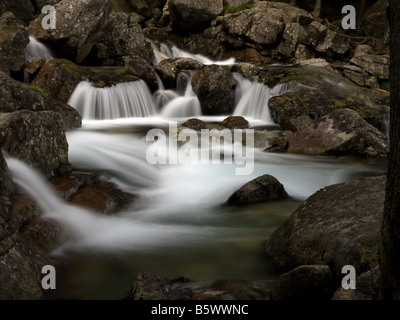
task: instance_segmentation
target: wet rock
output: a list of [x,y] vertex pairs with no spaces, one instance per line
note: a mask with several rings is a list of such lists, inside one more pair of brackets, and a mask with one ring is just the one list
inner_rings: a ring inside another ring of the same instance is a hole
[[233,296],[224,291],[208,288],[203,288],[198,284],[194,283],[187,279],[182,277],[174,279],[164,279],[154,275],[144,272],[138,275],[133,284],[130,294],[124,300],[234,300]]
[[133,75],[145,81],[149,88],[154,91],[158,89],[158,81],[157,74],[149,62],[141,57],[137,57],[131,56],[125,59],[125,72],[129,74]]
[[38,59],[34,59],[31,63],[30,61],[26,66],[25,64],[24,71],[26,71],[29,75],[32,80],[38,73],[45,64],[46,63],[46,59],[44,58],[36,58]]
[[64,103],[67,103],[70,97],[79,83],[87,78],[87,73],[83,69],[72,62],[64,59],[54,59],[44,65],[38,74],[31,83],[31,85],[39,87],[47,94],[51,97]]
[[111,14],[106,28],[103,32],[101,36],[95,44],[92,54],[96,56],[93,58],[97,64],[105,65],[109,66],[114,65],[124,65],[123,57],[138,56],[143,58],[150,62],[154,61],[154,54],[149,42],[147,42],[142,29],[135,15],[121,12]]
[[288,195],[285,190],[283,185],[274,177],[270,175],[264,175],[249,182],[243,186],[235,192],[230,196],[227,202],[228,205],[237,205],[235,206],[254,204],[252,203],[267,202],[282,199],[287,197]]
[[386,137],[384,134],[361,118],[356,111],[348,109],[338,109],[328,115],[303,126],[299,126],[298,130],[288,137],[288,152],[315,155],[333,155],[337,156],[344,155],[351,155],[365,157],[386,157],[389,151],[389,147],[386,142]]
[[340,287],[334,294],[331,300],[375,300],[378,295],[379,284],[378,286],[379,271],[379,267],[375,267],[375,268],[362,274],[356,278],[356,290],[346,290]]
[[181,125],[188,128],[189,128],[196,131],[201,131],[202,129],[206,129],[206,125],[204,121],[194,118],[195,119],[190,119],[186,121]]
[[189,58],[172,58],[170,59],[166,59],[160,62],[155,68],[156,72],[157,72],[166,88],[172,88],[176,87],[176,79],[180,71],[187,70],[197,70],[202,68],[203,64],[196,60]]
[[30,28],[33,37],[51,46],[56,52],[58,56],[80,63],[84,60],[100,37],[109,20],[112,4],[110,0],[63,0],[54,6],[57,13],[57,23],[56,28],[47,30],[42,27],[42,21],[45,15],[43,13],[30,23]]
[[65,135],[63,122],[60,115],[54,112],[48,111],[41,112],[25,111],[19,111],[17,112],[0,114],[0,145],[4,151],[8,153],[10,156],[15,157],[27,163],[43,173],[46,177],[55,176],[68,169],[69,169],[68,154],[68,144]]
[[290,270],[302,265],[329,265],[335,277],[343,278],[341,271],[343,266],[348,265],[354,266],[358,275],[378,266],[378,254],[381,236],[381,227],[385,195],[386,176],[374,176],[334,185],[322,189],[310,197],[290,216],[288,220],[271,235],[267,242],[266,252],[276,266],[284,270]]
[[37,86],[21,83],[12,79],[0,71],[0,112],[4,112],[7,113],[24,110],[41,111],[53,111],[59,114],[64,122],[64,128],[68,130],[69,129],[77,128],[81,126],[81,117],[75,109],[66,104],[53,99],[41,88]]
[[227,118],[223,120],[223,121],[221,124],[222,126],[227,128],[230,129],[245,129],[249,127],[249,122],[244,118],[240,116],[231,116]]
[[17,23],[14,16],[10,13],[6,13],[1,17],[0,26],[0,70],[8,74],[12,71],[15,72],[21,71],[25,63],[25,53],[24,51],[29,42],[29,37],[27,28],[22,26]]
[[335,290],[335,285],[333,276],[329,266],[323,265],[303,265],[305,266],[300,266],[280,276],[270,291],[270,300],[308,300],[312,301],[319,300],[330,300]]
[[382,79],[389,79],[389,73],[390,59],[389,55],[379,55],[374,52],[371,46],[367,45],[358,45],[355,52],[353,58],[349,61],[353,64],[359,67],[370,74],[379,76]]
[[296,131],[291,122],[294,119],[302,115],[306,115],[313,119],[317,119],[327,115],[336,109],[345,108],[351,109],[357,111],[362,118],[379,130],[383,130],[384,126],[384,114],[388,115],[389,110],[386,106],[390,105],[389,97],[388,93],[381,90],[373,90],[365,88],[361,88],[338,74],[331,71],[326,68],[310,67],[269,67],[265,73],[261,74],[260,78],[264,81],[264,84],[272,88],[278,85],[284,85],[279,96],[272,97],[269,101],[269,107],[272,115],[276,123],[280,125],[284,130]]
[[203,115],[211,115],[232,114],[235,104],[235,90],[236,83],[231,72],[226,68],[215,65],[209,65],[211,66],[206,66],[196,72],[192,80],[193,89],[198,97],[201,104]]
[[212,20],[223,13],[223,0],[210,0],[196,1],[196,2],[189,0],[169,0],[168,5],[171,19],[172,27],[177,30],[182,31],[186,31],[189,29],[200,28],[208,24]]

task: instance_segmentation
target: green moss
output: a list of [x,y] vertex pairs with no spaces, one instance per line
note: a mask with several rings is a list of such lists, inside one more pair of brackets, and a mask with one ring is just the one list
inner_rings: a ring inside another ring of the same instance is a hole
[[41,87],[40,89],[40,87],[35,85],[31,85],[30,87],[37,92],[42,95],[46,97],[49,95],[43,91]]
[[118,55],[121,56],[125,56],[130,54],[130,50],[129,50],[125,48],[121,48],[123,49],[119,50]]
[[391,85],[389,80],[382,80],[378,83],[380,84],[380,88],[387,91],[390,91]]
[[253,7],[254,3],[252,0],[250,3],[241,5],[236,7],[226,6],[224,8],[225,13],[229,14],[230,13],[235,13],[240,12],[247,9],[251,9]]

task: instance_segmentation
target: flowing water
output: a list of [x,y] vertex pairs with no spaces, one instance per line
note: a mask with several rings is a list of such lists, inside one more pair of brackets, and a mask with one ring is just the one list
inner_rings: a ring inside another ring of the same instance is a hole
[[[160,128],[168,131],[171,122],[179,125],[189,117],[195,116],[211,122],[226,118],[202,117],[200,105],[191,88],[191,73],[187,72],[175,91],[166,91],[161,84],[158,91],[153,96],[142,81],[102,89],[94,88],[89,82],[82,82],[71,97],[70,104],[80,112],[84,119],[82,128],[68,133],[69,157],[74,169],[95,171],[105,180],[116,183],[119,187],[138,196],[132,205],[112,216],[98,216],[87,210],[69,205],[59,198],[36,172],[17,160],[6,159],[16,182],[35,198],[46,216],[59,221],[71,231],[72,239],[51,255],[55,261],[62,262],[57,272],[57,289],[50,297],[61,299],[120,299],[127,294],[133,280],[139,272],[146,271],[164,277],[184,276],[196,281],[207,282],[222,279],[255,280],[273,280],[278,275],[263,254],[263,247],[266,240],[306,198],[323,187],[350,179],[357,175],[385,170],[385,166],[356,159],[311,157],[289,154],[264,153],[263,148],[253,148],[254,171],[249,175],[235,175],[235,163],[203,164],[199,163],[152,165],[147,161],[147,150],[154,142],[146,140],[148,128]],[[252,125],[273,124],[268,107],[268,98],[288,90],[296,90],[295,86],[287,85],[272,89],[257,83],[252,83],[235,74],[237,85],[235,114],[246,116]],[[273,174],[284,186],[291,198],[281,201],[238,208],[223,205],[231,194],[245,183],[264,174]],[[166,145],[158,152],[165,153],[178,146]]]

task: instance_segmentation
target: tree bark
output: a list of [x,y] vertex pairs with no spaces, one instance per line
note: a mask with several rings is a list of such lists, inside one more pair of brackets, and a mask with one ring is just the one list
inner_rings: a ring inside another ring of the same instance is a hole
[[322,0],[316,0],[315,6],[313,11],[312,14],[314,17],[319,18],[321,13],[321,4]]
[[400,131],[398,127],[400,120],[400,36],[400,0],[389,0],[389,16],[391,33],[390,38],[390,54],[391,58],[390,75],[391,90],[390,143],[391,150],[389,157],[389,164],[387,178],[386,195],[382,231],[382,240],[380,254],[379,299],[400,300]]
[[360,20],[364,17],[366,9],[366,0],[360,0],[360,5],[359,9],[358,20]]

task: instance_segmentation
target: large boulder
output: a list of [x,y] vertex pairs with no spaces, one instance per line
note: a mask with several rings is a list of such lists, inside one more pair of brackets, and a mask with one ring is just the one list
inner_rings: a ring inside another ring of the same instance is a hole
[[40,41],[48,44],[55,50],[59,57],[63,57],[79,63],[83,61],[99,38],[107,25],[112,8],[112,4],[110,0],[63,0],[55,5],[56,15],[56,28],[47,30],[42,27],[42,20],[46,14],[42,14],[32,21],[30,25],[31,35]]
[[333,57],[337,55],[344,55],[350,50],[350,45],[348,37],[342,34],[333,31],[327,27],[316,21],[314,21],[307,27],[308,44],[312,47],[318,52],[324,54],[328,56]]
[[261,78],[264,84],[272,88],[281,85],[279,91],[276,87],[276,95],[269,100],[269,107],[274,120],[285,130],[297,131],[291,121],[302,115],[306,115],[313,119],[317,119],[327,115],[336,109],[347,108],[357,111],[362,118],[379,130],[383,131],[385,127],[385,123],[389,110],[390,101],[388,93],[382,90],[374,90],[360,87],[327,68],[317,67],[267,67],[267,70],[262,73]]
[[350,61],[353,64],[372,75],[378,76],[380,79],[384,79],[388,80],[389,76],[390,58],[388,54],[384,55],[379,54],[375,53],[371,46],[367,45],[359,45],[356,49],[354,55]]
[[288,220],[271,235],[267,242],[266,252],[276,266],[284,270],[290,270],[301,265],[329,265],[336,278],[343,278],[341,271],[344,266],[351,265],[355,267],[357,275],[370,270],[378,265],[378,255],[381,239],[381,229],[385,194],[386,176],[374,176],[334,185],[322,189],[310,197],[290,216]]
[[68,161],[68,145],[65,134],[63,121],[60,115],[54,112],[48,111],[41,112],[25,111],[19,111],[17,112],[0,114],[0,143],[1,149],[11,156],[18,158],[40,171],[47,177],[55,176],[71,168]]
[[125,72],[141,79],[146,82],[150,89],[154,91],[158,89],[158,79],[157,74],[153,67],[148,61],[141,57],[136,56],[132,56],[125,59]]
[[102,35],[96,43],[93,52],[94,58],[97,62],[97,64],[108,65],[124,65],[123,57],[128,56],[139,56],[151,63],[154,59],[154,54],[149,42],[147,42],[142,29],[135,15],[121,12],[119,13],[112,13],[107,26]]
[[360,27],[363,32],[368,36],[377,38],[386,41],[385,37],[387,37],[389,32],[389,22],[387,16],[387,8],[389,4],[387,0],[379,0],[374,4],[369,7],[365,13],[364,16],[360,22]]
[[282,199],[288,197],[288,195],[283,186],[276,178],[270,175],[264,175],[249,182],[233,193],[228,199],[227,204],[239,206],[262,202],[267,202]]
[[227,15],[224,18],[224,24],[225,28],[229,34],[235,37],[248,39],[258,44],[265,45],[275,45],[281,40],[285,27],[285,19],[287,18],[283,12],[275,8],[265,11],[256,7],[253,9],[245,10],[241,12]]
[[211,66],[206,66],[196,72],[192,80],[193,89],[198,97],[201,104],[203,115],[213,115],[232,114],[235,104],[235,89],[236,83],[231,72],[226,68],[215,65],[209,65]]
[[171,20],[172,25],[174,29],[181,31],[185,31],[189,29],[199,28],[205,25],[215,18],[223,13],[223,0],[205,0],[201,1],[181,0],[169,0],[168,4]]
[[70,97],[79,83],[87,78],[86,72],[80,67],[69,60],[61,59],[54,59],[44,65],[31,83],[31,85],[42,89],[48,96],[65,103],[67,103]]
[[0,70],[6,73],[21,71],[25,63],[25,55],[24,51],[29,42],[29,37],[27,28],[20,25],[16,22],[15,17],[9,12],[0,17]]
[[26,110],[39,111],[43,111],[48,110],[56,112],[60,114],[64,122],[65,129],[71,129],[80,127],[82,122],[81,116],[79,114],[74,108],[64,103],[55,100],[51,98],[39,87],[18,82],[14,80],[0,71],[0,112],[4,112],[8,113],[16,111]]
[[384,134],[361,118],[356,111],[348,109],[338,109],[328,115],[304,125],[300,125],[297,131],[289,136],[288,141],[288,152],[315,155],[333,155],[337,156],[344,155],[351,155],[365,157],[387,157],[390,148],[386,142],[386,137]]

